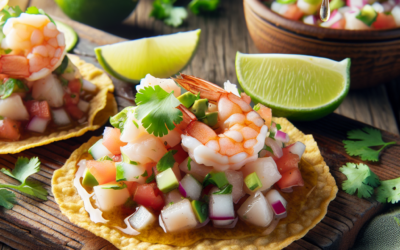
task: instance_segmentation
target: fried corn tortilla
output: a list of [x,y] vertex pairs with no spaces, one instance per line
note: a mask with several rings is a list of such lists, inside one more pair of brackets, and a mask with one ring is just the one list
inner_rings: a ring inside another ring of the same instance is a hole
[[68,55],[70,59],[78,68],[84,79],[88,80],[98,87],[98,92],[90,102],[90,108],[88,114],[88,121],[80,125],[70,129],[57,131],[47,135],[37,136],[33,136],[23,140],[12,142],[4,142],[0,141],[0,154],[14,154],[30,148],[36,147],[52,143],[53,142],[63,140],[74,137],[80,136],[88,131],[97,129],[107,122],[110,117],[118,112],[116,102],[113,95],[114,87],[111,80],[104,72],[93,65],[80,60],[78,56]]
[[330,173],[329,168],[326,164],[312,135],[305,135],[284,118],[274,118],[275,122],[281,124],[282,130],[290,135],[291,143],[298,141],[303,142],[307,148],[299,165],[305,183],[305,187],[295,187],[292,194],[283,194],[288,201],[288,217],[280,221],[279,224],[271,234],[266,236],[261,236],[262,229],[249,226],[239,221],[235,229],[220,229],[209,226],[180,233],[164,233],[158,225],[146,231],[142,231],[140,235],[132,236],[123,233],[113,226],[126,227],[122,223],[124,218],[118,211],[103,213],[104,217],[114,222],[110,224],[93,223],[84,208],[84,204],[74,186],[73,181],[78,168],[77,164],[81,159],[90,157],[87,151],[100,137],[93,137],[74,152],[62,168],[54,172],[52,183],[52,190],[56,200],[63,214],[67,216],[71,222],[109,241],[120,249],[181,249],[185,247],[200,249],[252,249],[256,247],[260,249],[282,249],[303,236],[318,223],[322,220],[327,212],[329,202],[334,199],[338,190],[334,179]]

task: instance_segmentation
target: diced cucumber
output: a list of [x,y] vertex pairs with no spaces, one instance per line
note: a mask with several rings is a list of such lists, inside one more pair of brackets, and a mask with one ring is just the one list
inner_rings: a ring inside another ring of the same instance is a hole
[[361,10],[359,14],[355,17],[364,23],[368,26],[371,26],[374,21],[375,23],[376,17],[377,19],[378,14],[375,10],[371,5],[365,5]]
[[161,192],[162,191],[163,193],[167,193],[173,190],[174,189],[178,188],[179,184],[179,183],[172,169],[173,168],[168,168],[168,169],[158,174],[157,173],[156,179],[157,185]]
[[116,181],[131,181],[138,182],[138,181],[143,174],[145,170],[145,169],[138,165],[135,165],[123,162],[120,162],[116,164]]
[[99,185],[98,181],[95,178],[90,172],[89,169],[86,168],[83,175],[82,185],[86,186],[91,187]]
[[98,161],[113,161],[112,157],[111,159],[107,154],[106,156],[104,156],[97,160]]
[[251,191],[255,191],[263,186],[256,172],[254,172],[250,174],[244,179],[244,181],[246,185]]
[[191,203],[193,210],[196,216],[196,217],[200,223],[203,223],[208,217],[208,207],[207,203],[196,200],[193,200]]
[[104,139],[101,139],[95,143],[88,151],[92,156],[95,160],[98,160],[103,157],[107,155],[112,155],[112,153],[102,144],[103,140]]

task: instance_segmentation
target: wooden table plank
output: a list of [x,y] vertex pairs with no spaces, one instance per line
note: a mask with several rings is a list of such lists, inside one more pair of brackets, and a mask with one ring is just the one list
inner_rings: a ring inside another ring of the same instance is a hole
[[[235,82],[234,60],[236,51],[251,53],[258,53],[250,38],[244,22],[241,0],[223,1],[218,15],[205,17],[191,15],[186,24],[181,28],[176,29],[165,26],[162,22],[154,20],[148,17],[151,7],[151,0],[142,0],[135,13],[122,25],[110,28],[107,31],[130,39],[169,33],[202,27],[202,34],[198,52],[185,72],[203,77],[220,84],[227,79]],[[12,211],[0,211],[0,229],[14,227],[20,240],[0,236],[0,242],[5,242],[13,248],[22,249],[34,248],[41,249],[46,245],[62,249],[86,247],[88,249],[115,249],[112,245],[88,232],[71,224],[67,218],[60,213],[51,192],[46,202],[16,193],[19,204]],[[330,204],[328,214],[320,225],[311,230],[307,236],[291,245],[287,249],[346,249],[353,244],[356,233],[366,221],[383,208],[375,201],[362,200],[340,191],[337,198]],[[400,117],[398,109],[394,109],[396,116],[393,115],[392,107],[399,104],[395,95],[399,90],[397,82],[388,86],[359,91],[352,91],[341,106],[336,112],[346,115],[383,129],[398,133],[394,117]],[[345,131],[362,125],[339,116],[332,115],[315,124],[299,123],[295,125],[308,133],[313,133],[328,164],[337,182],[341,183],[345,177],[337,169],[346,161],[360,161],[346,156],[341,141],[345,135]],[[46,186],[49,190],[49,175],[64,162],[71,152],[93,135],[99,135],[101,130],[86,134],[81,137],[26,151],[21,154],[27,156],[40,155],[43,171],[33,177],[38,180],[48,184]],[[82,58],[96,64],[91,51],[96,42],[103,44],[112,43],[123,40],[71,22],[82,37],[93,37],[92,42],[81,41],[74,51],[83,55],[90,55]],[[380,164],[372,164],[372,168],[381,178],[388,179],[399,173],[398,161],[394,161],[391,157],[400,155],[400,151],[392,146],[382,157]],[[120,108],[132,104],[134,92],[130,86],[113,78],[116,88],[116,93]],[[65,16],[51,0],[30,0],[31,3],[53,15]],[[0,166],[13,167],[12,161],[17,156],[5,157],[1,156]],[[400,139],[388,133],[384,133],[385,140],[393,139],[399,141]],[[14,182],[11,178],[0,174],[0,181]],[[388,99],[387,94],[394,95],[394,99]],[[334,230],[330,227],[335,222]],[[54,228],[50,225],[56,223]]]

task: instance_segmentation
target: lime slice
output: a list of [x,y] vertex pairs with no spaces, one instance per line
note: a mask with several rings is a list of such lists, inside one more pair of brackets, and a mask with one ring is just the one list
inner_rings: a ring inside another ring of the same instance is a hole
[[292,120],[314,120],[322,117],[334,111],[340,104],[348,92],[350,83],[349,79],[350,61],[349,57],[340,62],[324,58],[300,55],[280,54],[243,54],[238,52],[236,56],[236,73],[240,84],[243,89],[252,99],[255,103],[259,102],[271,108],[274,116],[286,117]]
[[161,78],[169,77],[183,70],[190,61],[196,51],[201,31],[201,29],[190,31],[177,33],[169,35],[164,35],[150,38],[146,38],[103,46],[95,48],[95,52],[98,60],[102,67],[110,74],[119,79],[132,83],[137,83],[148,74]]
[[55,21],[57,27],[59,31],[63,32],[65,37],[66,49],[68,52],[72,50],[76,44],[78,40],[78,36],[77,34],[72,27],[59,21]]

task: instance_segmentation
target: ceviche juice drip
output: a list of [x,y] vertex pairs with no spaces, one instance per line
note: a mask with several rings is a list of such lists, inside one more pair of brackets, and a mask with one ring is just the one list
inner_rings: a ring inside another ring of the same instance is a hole
[[330,17],[330,13],[329,0],[322,0],[321,6],[320,9],[320,19],[324,22],[328,21]]

